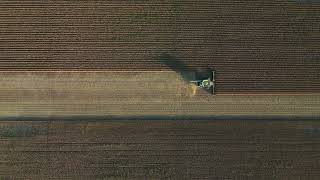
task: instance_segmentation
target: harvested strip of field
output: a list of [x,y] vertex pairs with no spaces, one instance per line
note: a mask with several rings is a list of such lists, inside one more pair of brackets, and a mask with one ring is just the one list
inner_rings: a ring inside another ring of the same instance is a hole
[[220,116],[225,115],[262,116],[266,115],[273,116],[320,116],[320,95],[238,95],[218,95],[214,96],[200,89],[194,89],[192,86],[182,79],[181,75],[172,71],[161,72],[145,71],[135,72],[0,72],[0,113],[2,117],[40,117],[63,116],[123,116],[127,117],[132,116],[204,116]]

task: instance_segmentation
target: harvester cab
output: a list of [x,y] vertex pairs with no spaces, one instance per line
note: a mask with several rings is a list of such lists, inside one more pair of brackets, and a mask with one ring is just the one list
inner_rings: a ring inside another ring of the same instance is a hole
[[190,82],[194,84],[199,88],[204,89],[212,93],[213,94],[215,94],[214,81],[215,83],[215,73],[213,70],[210,75],[209,76],[209,77],[198,79],[191,81]]

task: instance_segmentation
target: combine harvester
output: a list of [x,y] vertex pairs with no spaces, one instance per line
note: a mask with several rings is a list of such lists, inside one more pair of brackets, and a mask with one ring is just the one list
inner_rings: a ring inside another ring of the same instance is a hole
[[179,60],[174,56],[166,53],[165,53],[160,56],[160,62],[166,65],[171,69],[180,74],[185,81],[192,84],[196,89],[194,89],[194,95],[197,89],[203,89],[209,93],[215,95],[215,71],[209,68],[205,69],[194,69],[187,66],[183,61]]
[[212,94],[215,95],[215,73],[213,70],[210,75],[205,77],[202,76],[197,74],[196,72],[195,75],[196,73],[195,78],[197,80],[193,80],[189,81],[191,83],[195,85],[196,85],[197,88],[203,89]]

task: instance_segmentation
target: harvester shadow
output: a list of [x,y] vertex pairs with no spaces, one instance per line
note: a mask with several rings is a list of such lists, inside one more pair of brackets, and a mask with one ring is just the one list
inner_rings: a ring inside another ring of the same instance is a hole
[[160,58],[160,62],[164,64],[170,68],[172,70],[179,74],[181,74],[180,75],[184,81],[188,82],[194,80],[194,76],[193,78],[190,74],[190,72],[194,72],[194,69],[193,69],[189,67],[183,62],[182,61],[177,59],[176,57],[166,53],[162,54],[161,53],[159,60]]
[[[160,62],[164,64],[177,73],[182,77],[182,79],[188,83],[191,81],[206,79],[212,76],[212,73],[213,69],[208,67],[204,68],[201,67],[195,68],[188,67],[185,63],[174,56],[171,55],[167,53],[164,53],[160,55]],[[212,89],[201,89],[204,90],[206,92],[211,94],[213,92]]]

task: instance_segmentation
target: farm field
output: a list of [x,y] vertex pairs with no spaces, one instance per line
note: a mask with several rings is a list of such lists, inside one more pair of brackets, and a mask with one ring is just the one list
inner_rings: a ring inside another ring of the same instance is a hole
[[317,179],[319,175],[319,151],[320,125],[318,121],[253,121],[237,121],[226,119],[222,121],[152,121],[148,120],[140,121],[0,121],[0,128],[0,179],[6,179],[240,179]]
[[[32,0],[0,0],[0,180],[31,179],[76,179],[121,180],[195,179],[204,180],[241,179],[318,180],[320,175],[320,122],[320,66],[319,61],[320,53],[320,3],[313,1],[280,1],[152,0],[58,0],[54,1]],[[204,70],[215,71],[215,96],[196,88],[186,81],[184,74]]]
[[161,2],[154,0],[123,1],[113,0],[71,1],[9,0],[1,0],[0,5],[0,70],[7,71],[24,71],[73,70],[77,71],[98,70],[119,70],[123,71],[144,70],[169,70],[161,61],[161,56],[167,55],[185,64],[184,68],[192,69],[203,68],[211,68],[215,70],[217,75],[216,80],[222,93],[309,93],[320,92],[320,75],[319,52],[320,46],[319,31],[320,3],[292,1],[265,2],[261,1],[243,2],[239,1],[185,0],[174,1],[166,0]]
[[[320,115],[320,95],[315,94],[305,95],[227,95],[218,93],[214,96],[201,89],[196,89],[188,83],[182,79],[181,75],[172,71],[161,71],[157,72],[151,71],[122,72],[109,71],[107,72],[0,72],[0,112],[3,117],[70,117],[74,116],[119,117],[143,117],[147,116],[157,118],[174,118],[175,116],[215,118],[222,116],[282,116],[297,117],[306,116],[315,118]],[[218,82],[215,89],[219,90]]]
[[0,128],[0,179],[142,179],[268,179],[311,179],[319,176],[319,151],[320,125],[318,121],[320,104],[320,95],[212,95],[200,90],[193,95],[192,88],[174,71],[107,72],[1,72],[0,85],[0,111],[1,115]]

